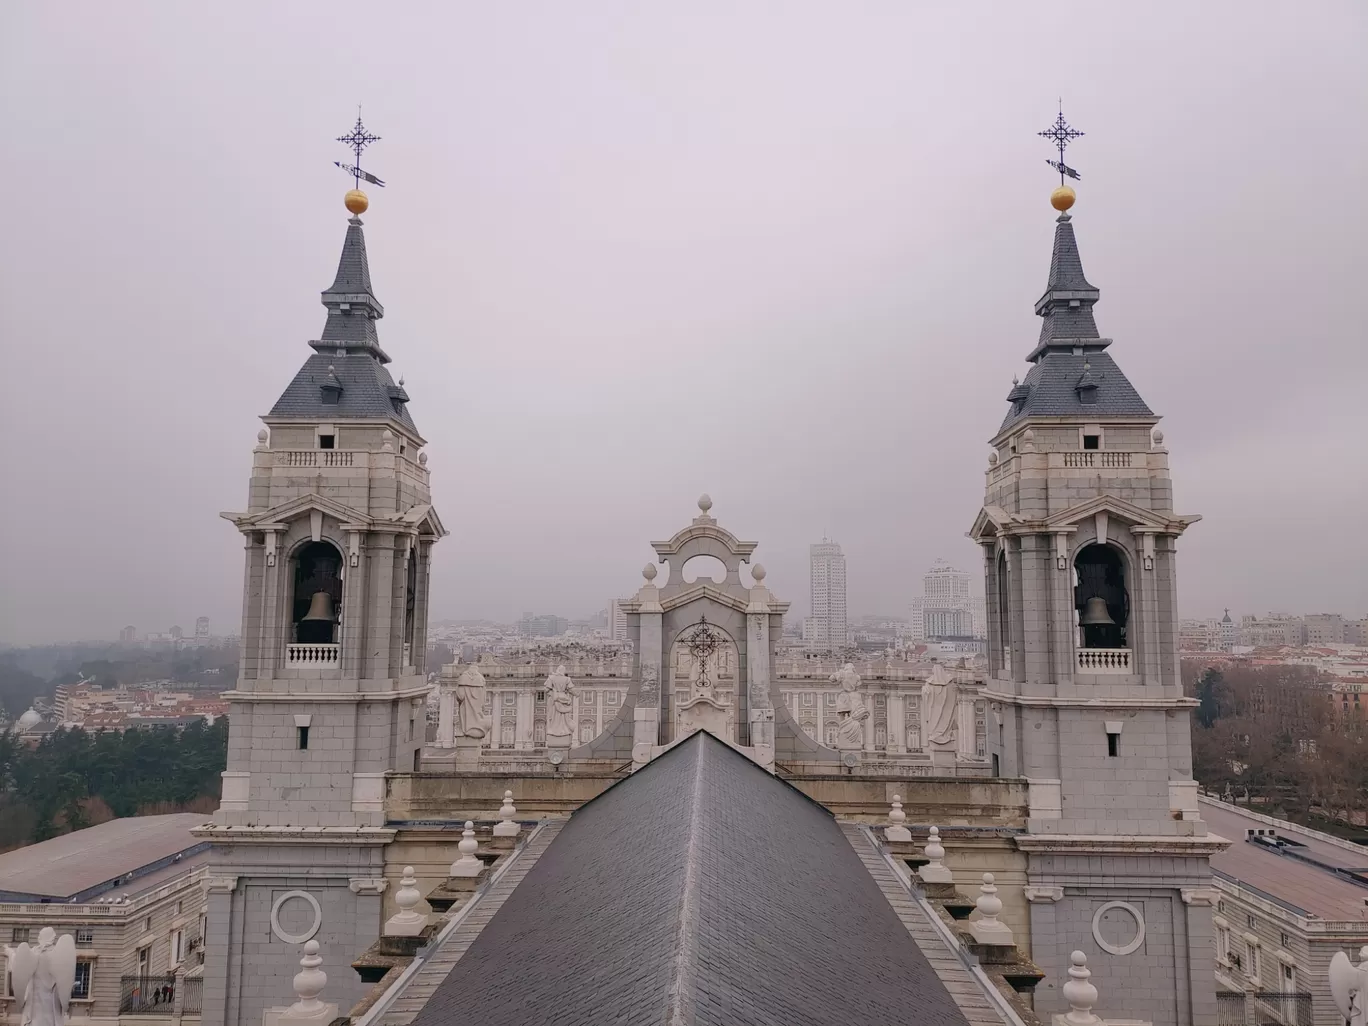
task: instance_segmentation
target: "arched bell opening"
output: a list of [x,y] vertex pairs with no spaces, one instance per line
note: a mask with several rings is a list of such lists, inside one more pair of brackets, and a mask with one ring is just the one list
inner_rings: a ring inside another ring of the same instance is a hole
[[327,542],[310,542],[301,548],[295,556],[291,613],[292,630],[296,644],[335,644],[342,613],[342,580],[343,558],[339,550]]
[[998,553],[996,564],[997,604],[997,623],[999,667],[1004,670],[1010,669],[1010,643],[1009,590],[1008,571],[1006,555],[1004,551]]
[[1078,644],[1081,649],[1128,649],[1129,594],[1127,589],[1125,562],[1119,550],[1104,544],[1090,544],[1081,549],[1074,562],[1075,574],[1075,605],[1078,616]]
[[406,664],[410,662],[416,626],[417,568],[419,554],[418,545],[414,545],[407,561],[405,592],[405,602],[404,639]]

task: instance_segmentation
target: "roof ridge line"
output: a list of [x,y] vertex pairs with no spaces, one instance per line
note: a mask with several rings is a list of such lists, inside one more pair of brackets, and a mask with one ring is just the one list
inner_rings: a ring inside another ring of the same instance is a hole
[[666,1022],[671,1026],[689,1026],[693,1017],[687,1013],[692,1002],[691,986],[697,944],[698,896],[698,867],[702,828],[703,773],[707,744],[699,744],[690,799],[690,820],[684,858],[684,873],[675,952],[671,972]]

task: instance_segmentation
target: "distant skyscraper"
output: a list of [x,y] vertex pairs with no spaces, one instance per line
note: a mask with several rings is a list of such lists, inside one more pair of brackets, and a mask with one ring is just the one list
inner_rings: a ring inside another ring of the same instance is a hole
[[136,628],[131,625],[124,627],[120,633],[120,643],[124,645],[129,645],[134,643],[136,635]]
[[195,626],[195,640],[197,645],[208,645],[210,638],[210,620],[205,615],[197,618]]
[[171,638],[176,641],[180,641],[184,635],[183,629],[178,625],[173,625],[170,629],[169,633]]
[[609,625],[610,637],[615,641],[627,641],[627,615],[622,605],[628,599],[615,599],[609,605]]
[[810,545],[810,594],[813,629],[810,645],[815,648],[829,651],[844,648],[847,642],[846,561],[838,543],[825,539],[821,543]]
[[912,626],[908,636],[915,642],[936,638],[974,636],[978,627],[975,602],[970,591],[970,574],[955,568],[939,558],[923,577],[923,597],[912,602]]

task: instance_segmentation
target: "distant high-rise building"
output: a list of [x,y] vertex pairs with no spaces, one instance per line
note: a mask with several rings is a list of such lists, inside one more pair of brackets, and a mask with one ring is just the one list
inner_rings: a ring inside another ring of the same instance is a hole
[[630,600],[624,599],[614,599],[609,606],[609,625],[610,637],[615,641],[626,641],[628,626],[627,615],[623,607],[623,603]]
[[180,641],[184,635],[183,629],[178,625],[173,625],[170,629],[169,634],[171,638],[176,641]]
[[210,638],[210,619],[206,616],[202,616],[197,618],[195,626],[195,640],[197,645],[208,645]]
[[135,643],[136,633],[136,628],[131,625],[124,627],[120,633],[120,643],[124,645],[129,645]]
[[825,538],[821,543],[810,545],[810,594],[813,629],[810,645],[821,650],[832,651],[843,649],[847,645],[846,560],[838,544]]
[[982,601],[976,603],[970,589],[970,574],[952,567],[944,559],[938,559],[923,577],[923,596],[912,603],[912,625],[908,635],[911,641],[918,642],[938,638],[979,636],[986,615],[978,611]]
[[568,620],[553,614],[534,615],[528,611],[519,623],[519,633],[526,637],[554,637],[565,633],[568,626]]

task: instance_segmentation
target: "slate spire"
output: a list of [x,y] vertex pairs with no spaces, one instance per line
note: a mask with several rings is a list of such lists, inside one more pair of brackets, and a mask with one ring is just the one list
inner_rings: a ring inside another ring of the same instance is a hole
[[320,339],[310,344],[319,351],[366,349],[371,351],[382,364],[391,361],[380,347],[375,322],[384,316],[384,309],[374,294],[369,269],[362,220],[354,215],[349,220],[336,275],[333,284],[322,293],[322,302],[329,312]]
[[1048,283],[1044,293],[1035,305],[1035,311],[1043,320],[1041,333],[1036,347],[1028,357],[1029,362],[1036,362],[1052,347],[1071,349],[1082,346],[1092,349],[1105,348],[1112,340],[1100,338],[1093,314],[1093,307],[1100,297],[1100,292],[1085,277],[1070,215],[1065,211],[1057,218]]

